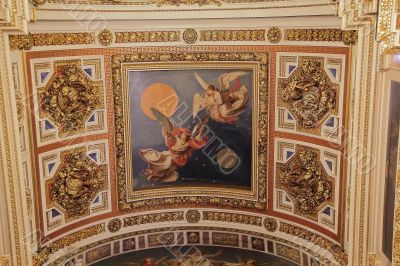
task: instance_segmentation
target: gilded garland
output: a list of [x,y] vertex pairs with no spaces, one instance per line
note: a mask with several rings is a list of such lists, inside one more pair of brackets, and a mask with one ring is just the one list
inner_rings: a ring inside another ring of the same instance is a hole
[[[114,98],[114,110],[116,145],[116,151],[118,186],[118,191],[119,209],[128,212],[133,211],[166,208],[170,206],[182,205],[189,206],[206,206],[227,207],[243,209],[254,209],[261,210],[265,209],[267,200],[266,188],[267,180],[267,164],[268,128],[267,85],[268,55],[265,53],[243,52],[229,53],[219,53],[200,52],[196,53],[147,53],[116,55],[112,58]],[[172,197],[167,197],[153,196],[148,199],[136,198],[133,201],[130,197],[126,180],[132,178],[128,173],[127,167],[131,163],[126,161],[126,151],[128,138],[125,123],[128,113],[124,111],[124,85],[121,80],[124,75],[121,66],[136,63],[152,63],[156,66],[166,63],[177,63],[181,64],[193,62],[219,63],[218,62],[258,63],[257,79],[258,83],[258,101],[255,103],[258,117],[257,125],[253,126],[257,128],[257,148],[252,152],[255,159],[257,170],[254,177],[256,198],[248,199],[242,199],[233,196],[229,198],[228,194],[221,196],[216,195],[202,196],[194,194],[190,196],[176,195]]]

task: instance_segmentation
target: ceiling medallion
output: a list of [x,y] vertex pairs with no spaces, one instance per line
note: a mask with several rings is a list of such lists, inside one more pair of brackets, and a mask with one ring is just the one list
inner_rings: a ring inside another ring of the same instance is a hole
[[280,96],[287,105],[287,107],[296,117],[300,126],[303,128],[316,128],[322,120],[326,118],[326,115],[336,108],[337,96],[337,85],[333,84],[330,80],[324,69],[324,64],[321,59],[305,58],[299,62],[299,67],[285,80],[283,79],[279,81]]
[[334,197],[334,188],[333,181],[326,173],[320,161],[318,151],[307,147],[302,146],[294,157],[284,164],[280,164],[277,174],[279,184],[278,187],[285,190],[294,202],[299,213],[313,216],[317,214],[320,209],[330,203]]
[[157,4],[158,7],[169,5],[179,6],[183,4],[184,5],[192,5],[197,4],[200,6],[211,5],[222,6],[222,1],[216,0],[152,0],[151,2],[155,4]]
[[276,220],[272,218],[267,217],[264,219],[264,223],[263,223],[266,230],[270,232],[275,232],[277,230],[278,226],[278,224]]
[[277,27],[272,27],[268,30],[267,35],[267,37],[270,42],[273,43],[278,43],[280,42],[282,38],[282,34],[281,30]]
[[183,40],[188,44],[193,44],[197,41],[198,37],[198,34],[196,30],[192,29],[186,29],[183,33]]
[[113,40],[113,35],[111,31],[107,29],[103,29],[98,35],[98,40],[102,46],[108,46],[112,44]]
[[73,64],[58,66],[55,72],[46,88],[42,90],[39,97],[40,101],[41,115],[51,118],[61,129],[63,133],[69,134],[74,131],[81,130],[84,126],[91,113],[98,108],[100,94],[101,84],[91,81],[77,65]]
[[120,219],[116,218],[111,220],[110,220],[107,226],[108,230],[112,233],[118,232],[121,229],[122,225],[122,221]]
[[62,155],[62,162],[60,167],[55,176],[55,178],[49,181],[50,200],[52,204],[56,204],[65,210],[66,219],[77,218],[89,214],[90,204],[99,192],[105,189],[106,185],[106,170],[105,166],[100,166],[89,159],[84,150],[77,149]]
[[201,216],[199,211],[195,210],[188,210],[186,214],[186,218],[189,223],[198,223],[200,220]]

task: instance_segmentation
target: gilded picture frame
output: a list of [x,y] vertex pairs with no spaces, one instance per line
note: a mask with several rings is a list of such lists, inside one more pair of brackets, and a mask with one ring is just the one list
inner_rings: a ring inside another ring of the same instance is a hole
[[[214,52],[198,53],[194,52],[186,53],[149,53],[119,54],[112,56],[112,79],[114,98],[114,111],[116,164],[118,195],[118,206],[120,211],[127,212],[133,211],[165,208],[169,206],[190,206],[203,207],[210,206],[232,208],[261,210],[266,209],[267,203],[268,128],[268,54],[260,52],[238,52],[232,53]],[[253,74],[252,127],[252,175],[251,190],[247,191],[238,189],[219,187],[182,186],[144,189],[137,190],[132,187],[132,172],[131,153],[129,97],[129,72],[143,70],[147,71],[197,69],[239,69],[237,68],[251,70]]]

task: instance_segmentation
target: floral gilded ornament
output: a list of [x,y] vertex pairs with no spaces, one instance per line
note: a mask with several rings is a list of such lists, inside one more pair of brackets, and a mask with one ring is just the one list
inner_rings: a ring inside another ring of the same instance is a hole
[[201,217],[201,215],[199,211],[197,210],[188,210],[186,213],[186,219],[188,222],[189,223],[198,223],[200,221]]
[[295,208],[298,213],[309,216],[315,219],[318,212],[321,208],[330,203],[333,197],[333,187],[334,182],[326,173],[319,159],[318,151],[304,146],[302,146],[296,150],[296,155],[290,159],[287,163],[278,163],[277,168],[277,188],[285,190],[291,199],[295,204]]
[[198,34],[196,30],[192,29],[186,29],[183,33],[183,41],[184,39],[185,43],[192,44],[196,42],[198,38]]
[[277,230],[278,226],[278,222],[274,218],[266,217],[264,220],[263,224],[265,229],[270,232],[275,232]]
[[113,34],[110,30],[104,29],[98,35],[98,39],[101,45],[104,46],[108,46],[112,44],[113,40]]
[[45,88],[40,90],[39,96],[40,114],[41,118],[48,118],[56,124],[60,131],[60,135],[71,135],[78,131],[83,130],[87,120],[94,110],[98,108],[100,104],[100,100],[101,82],[94,82],[89,79],[77,65],[72,64],[68,65],[62,65],[57,67],[55,72],[48,83]]
[[51,202],[60,206],[65,211],[66,219],[75,219],[89,214],[90,204],[94,199],[98,193],[106,188],[106,175],[107,171],[105,165],[98,165],[95,163],[88,157],[83,149],[75,149],[73,150],[61,155],[61,163],[56,173],[54,178],[49,181],[48,185],[50,193],[49,197]]
[[113,233],[117,232],[121,229],[122,225],[122,223],[121,219],[117,218],[110,220],[107,225],[108,230]]
[[278,93],[286,108],[288,108],[295,116],[299,127],[308,129],[318,127],[321,122],[331,110],[335,111],[336,108],[338,85],[331,82],[329,77],[326,73],[324,69],[323,59],[311,58],[299,58],[299,67],[286,79],[281,78],[278,82]]
[[272,43],[278,43],[280,42],[282,38],[282,34],[281,30],[277,27],[271,27],[267,32],[267,39]]

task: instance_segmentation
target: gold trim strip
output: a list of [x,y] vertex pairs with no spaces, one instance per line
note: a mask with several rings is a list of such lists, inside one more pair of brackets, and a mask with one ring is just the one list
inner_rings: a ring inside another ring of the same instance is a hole
[[50,255],[56,252],[56,251],[60,250],[77,242],[102,233],[105,232],[105,225],[106,224],[102,223],[83,229],[71,234],[64,237],[46,246],[41,248],[38,252],[33,255],[33,265],[38,266],[42,265],[49,259]]
[[336,42],[342,42],[346,45],[353,45],[356,43],[358,34],[356,30],[349,30],[347,31],[339,29],[286,29],[284,32],[284,39],[288,41],[313,41]]
[[147,1],[143,0],[122,1],[108,0],[30,0],[34,6],[42,5],[46,3],[51,4],[79,4],[102,5],[120,5],[141,6],[156,5],[160,7],[163,6],[169,6],[192,5],[198,5],[199,7],[207,5],[223,6],[221,5],[225,4],[229,4],[252,3],[259,3],[282,2],[288,0],[151,0]]
[[259,216],[248,215],[244,214],[234,213],[223,212],[209,211],[203,211],[203,220],[218,222],[227,222],[243,224],[258,226],[262,226],[262,218]]
[[16,49],[22,50],[23,49],[29,49],[35,46],[75,45],[86,44],[95,44],[95,34],[88,32],[79,32],[77,33],[42,33],[23,35],[10,35],[9,38],[10,44],[10,48],[15,50]]
[[280,232],[292,235],[314,243],[315,244],[331,252],[334,257],[339,263],[341,265],[347,265],[348,260],[347,255],[342,247],[335,243],[321,236],[294,225],[289,224],[285,222],[280,222],[279,232]]
[[265,41],[266,39],[265,34],[265,30],[261,29],[255,29],[257,30],[249,29],[247,30],[204,30],[200,31],[200,41]]
[[[216,9],[207,8],[195,9],[184,9],[186,10],[178,9],[156,9],[142,10],[120,9],[113,9],[101,10],[93,8],[94,9],[86,9],[74,9],[75,12],[92,12],[101,13],[99,12],[106,13],[137,13],[160,12],[189,12],[198,11],[202,12],[211,11],[215,11]],[[280,6],[258,7],[251,7],[229,8],[218,8],[217,11],[226,11],[249,10],[261,10],[276,9],[295,8],[299,8],[322,7],[326,7],[330,6],[334,7],[336,3],[328,3],[324,4],[314,4],[296,5],[288,7],[289,6]],[[38,11],[60,12],[64,12],[69,11],[68,9],[54,8],[37,8]]]
[[134,31],[130,32],[115,32],[116,41],[114,42],[119,43],[131,43],[152,42],[177,42],[181,41],[180,32],[181,31],[138,31],[132,32]]

